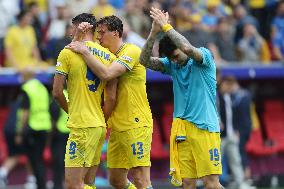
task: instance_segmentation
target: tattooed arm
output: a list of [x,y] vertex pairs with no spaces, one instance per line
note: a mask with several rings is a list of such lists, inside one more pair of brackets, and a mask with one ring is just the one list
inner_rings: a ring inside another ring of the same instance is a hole
[[[169,38],[173,41],[175,45],[189,57],[193,59],[198,62],[202,63],[203,57],[202,59],[202,54],[199,52],[197,48],[191,45],[187,39],[175,30],[169,25],[167,31],[164,31]],[[154,20],[156,22],[162,27],[166,25],[168,23],[167,12],[166,14],[161,11],[161,10],[154,8],[152,8],[151,11],[151,15],[150,15]]]
[[189,57],[193,59],[197,62],[198,62],[202,63],[203,58],[202,55],[196,47],[192,46],[186,38],[175,30],[176,29],[172,29],[167,32],[166,33],[170,39],[174,42],[175,45]]
[[152,52],[156,37],[158,35],[159,29],[157,24],[153,22],[151,32],[146,42],[146,43],[142,49],[142,51],[140,57],[140,63],[146,67],[152,70],[163,72],[165,72],[165,68],[163,63],[159,59],[158,57],[152,57]]

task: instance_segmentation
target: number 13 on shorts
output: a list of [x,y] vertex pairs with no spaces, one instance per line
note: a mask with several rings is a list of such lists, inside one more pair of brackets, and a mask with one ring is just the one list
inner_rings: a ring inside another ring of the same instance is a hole
[[134,156],[137,156],[138,159],[140,159],[144,157],[143,144],[143,142],[138,142],[131,144],[132,150]]

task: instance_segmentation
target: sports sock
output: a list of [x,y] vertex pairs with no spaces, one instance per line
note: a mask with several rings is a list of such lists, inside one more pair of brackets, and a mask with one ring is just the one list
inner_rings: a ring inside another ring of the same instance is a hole
[[134,184],[129,181],[126,187],[124,188],[127,189],[137,189]]
[[144,189],[153,189],[153,187],[151,186],[149,186]]
[[96,186],[94,185],[86,185],[85,183],[84,188],[85,189],[96,189]]

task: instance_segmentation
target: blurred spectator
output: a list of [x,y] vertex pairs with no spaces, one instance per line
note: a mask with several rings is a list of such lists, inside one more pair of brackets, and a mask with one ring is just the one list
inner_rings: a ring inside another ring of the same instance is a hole
[[234,42],[234,36],[233,29],[228,22],[229,21],[225,18],[220,18],[217,25],[216,31],[213,36],[214,40],[213,43],[216,45],[217,49],[216,53],[214,55],[214,50],[213,52],[216,62],[226,62],[237,61],[236,54],[236,50]]
[[244,25],[243,38],[241,38],[238,44],[238,51],[240,52],[241,60],[241,61],[250,63],[251,62],[256,62],[261,61],[267,64],[270,60],[270,55],[268,46],[266,42],[260,35],[253,24],[248,23]]
[[205,15],[203,15],[202,19],[202,23],[205,27],[206,30],[210,32],[215,31],[218,21],[219,17],[221,16],[218,11],[218,6],[222,5],[220,0],[208,0],[206,4],[207,11]]
[[185,38],[189,40],[189,41],[193,46],[200,47],[208,47],[209,42],[210,43],[212,43],[213,40],[212,35],[211,35],[206,31],[203,28],[201,22],[201,16],[198,14],[192,14],[190,20],[191,18],[192,25],[191,29],[184,32],[182,32],[182,34]]
[[272,22],[272,26],[276,31],[277,33],[281,33],[284,37],[284,1],[281,1],[278,5],[277,10],[277,14],[273,20]]
[[105,16],[110,16],[115,14],[116,13],[116,9],[110,4],[109,4],[107,0],[98,0],[98,2],[94,7],[92,11],[92,12],[96,18],[97,19],[101,18]]
[[[64,163],[65,153],[66,149],[66,145],[69,135],[69,130],[66,126],[67,121],[68,119],[68,115],[64,110],[60,108],[58,104],[53,100],[51,104],[50,113],[51,111],[52,125],[52,132],[51,147],[53,162],[52,168],[53,172],[53,178],[54,184],[53,189],[63,189],[64,173],[65,166]],[[68,95],[66,90],[64,90],[64,94],[68,100]]]
[[109,3],[116,9],[123,9],[125,5],[125,0],[108,0],[108,4]]
[[246,10],[242,5],[238,5],[234,10],[234,14],[236,21],[236,29],[235,38],[234,40],[236,44],[239,42],[239,41],[243,36],[244,25],[249,23],[250,24],[254,25],[257,28],[259,28],[259,24],[257,20],[253,17],[249,15],[248,14]]
[[234,100],[232,96],[232,92],[234,91],[234,83],[235,79],[229,76],[222,79],[220,86],[219,103],[220,115],[223,129],[221,133],[222,141],[221,146],[222,152],[226,157],[230,169],[232,173],[232,180],[229,184],[228,188],[235,189],[251,189],[255,187],[250,186],[245,182],[244,171],[242,167],[241,156],[239,148],[240,134],[239,125],[234,121],[236,120],[235,116],[234,107]]
[[[21,119],[21,113],[20,108],[21,98],[23,98],[23,96],[19,95],[16,100],[12,103],[10,107],[10,111],[7,119],[5,123],[4,130],[5,138],[8,150],[8,156],[3,163],[0,168],[0,187],[1,189],[6,188],[7,183],[8,179],[7,180],[9,174],[18,164],[22,155],[24,155],[26,150],[23,144],[19,144],[19,145],[15,143],[17,125],[18,127]],[[35,182],[35,178],[31,171],[29,164],[29,163],[26,165],[28,174],[27,179],[26,185],[31,186],[35,186],[36,184]]]
[[284,36],[282,36],[282,35],[278,33],[279,34],[275,34],[275,36],[273,38],[273,43],[272,41],[273,47],[273,52],[275,56],[275,59],[278,60],[284,60]]
[[133,31],[132,31],[130,27],[126,21],[124,21],[123,24],[123,36],[122,34],[123,40],[124,42],[134,44],[141,48],[143,47],[146,41],[145,39],[141,37],[141,36]]
[[8,29],[9,25],[15,21],[14,18],[19,12],[19,0],[11,0],[7,1],[1,0],[0,3],[0,67],[3,66],[4,62],[4,38]]
[[260,24],[259,27],[259,31],[262,36],[264,36],[265,33],[265,29],[266,31],[268,27],[267,27],[266,22],[267,24],[265,6],[266,0],[249,0],[248,3],[250,14],[256,18]]
[[57,39],[57,41],[55,43],[55,48],[54,53],[55,51],[55,57],[53,58],[57,58],[61,50],[68,44],[72,41],[71,38],[72,32],[72,28],[70,24],[67,24],[66,27],[65,31],[65,35],[61,38]]
[[278,60],[283,60],[284,58],[284,1],[281,1],[278,6],[277,10],[277,14],[275,18],[273,19],[272,24],[272,36],[273,52]]
[[37,189],[46,189],[46,175],[45,166],[43,158],[43,154],[45,147],[47,139],[48,132],[51,128],[51,119],[49,111],[49,95],[47,90],[45,86],[38,80],[34,78],[34,70],[29,68],[26,69],[21,72],[23,83],[21,87],[23,97],[20,103],[20,110],[22,114],[22,118],[20,121],[16,131],[16,144],[25,144],[27,151],[27,155],[32,168],[32,170],[36,178]]
[[243,168],[245,170],[245,174],[246,178],[250,178],[250,170],[248,162],[248,156],[245,147],[249,139],[251,132],[252,128],[251,111],[252,99],[250,91],[245,89],[241,88],[237,80],[233,77],[231,81],[232,89],[232,93],[233,115],[234,124],[238,130],[240,137],[239,146],[241,157]]
[[6,59],[5,66],[13,67],[19,69],[25,68],[26,66],[30,65],[34,66],[38,64],[41,62],[41,58],[37,47],[36,36],[34,30],[30,24],[32,19],[31,14],[30,12],[23,10],[22,10],[17,17],[18,23],[17,25],[10,27],[5,38],[4,45],[5,43],[5,50],[7,61]]
[[92,6],[93,8],[95,4],[96,5],[98,0],[67,0],[65,1],[70,12],[71,16],[72,17],[73,17],[79,14],[84,13],[90,13],[92,9]]
[[45,26],[47,24],[48,18],[48,0],[21,0],[24,2],[24,5],[23,9],[25,9],[32,3],[36,3],[38,5],[39,11],[38,10],[39,19],[42,25]]
[[194,14],[198,14],[198,12],[196,6],[197,6],[193,0],[185,1],[187,0],[177,0],[179,1],[174,1],[174,3],[172,3],[172,5],[169,10],[170,11],[170,15],[172,16],[176,26],[177,30],[181,32],[185,32],[191,29],[192,25],[191,20],[191,15]]
[[[58,17],[57,14],[57,9],[56,7],[60,6],[58,7],[66,6],[66,4],[65,0],[48,0],[49,14],[50,19],[53,20],[51,19],[56,19]],[[71,16],[71,12],[70,15],[68,16]]]
[[58,39],[64,37],[65,33],[66,25],[68,24],[69,18],[68,10],[66,6],[67,5],[62,4],[58,4],[56,7],[57,13],[57,17],[51,20],[50,25],[47,32],[47,36],[48,40]]
[[61,50],[68,44],[72,41],[71,36],[72,32],[72,28],[70,24],[68,24],[64,27],[66,27],[64,36],[61,38],[50,40],[48,42],[46,47],[47,57],[52,63],[56,63],[55,62]]
[[127,1],[124,11],[123,10],[122,15],[126,20],[134,32],[135,32],[143,36],[147,36],[151,26],[151,22],[149,17],[145,15],[143,11],[145,7],[144,6],[143,1],[139,3],[137,2],[139,1],[135,1],[129,0],[131,1]]
[[41,46],[43,42],[43,30],[42,25],[39,18],[40,17],[39,13],[40,10],[38,4],[36,2],[32,2],[28,4],[28,9],[31,14],[32,19],[31,24],[32,25],[36,35],[37,43],[39,49],[41,49]]

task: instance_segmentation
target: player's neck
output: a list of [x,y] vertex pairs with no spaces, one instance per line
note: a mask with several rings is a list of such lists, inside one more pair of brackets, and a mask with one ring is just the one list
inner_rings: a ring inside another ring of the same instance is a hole
[[117,39],[109,49],[112,53],[116,53],[121,47],[123,44],[122,38],[118,38],[120,39]]
[[83,38],[82,40],[85,41],[93,41],[94,39],[94,38],[93,34],[86,34]]

